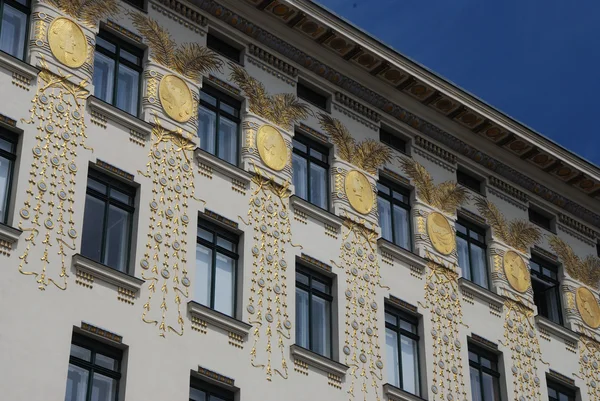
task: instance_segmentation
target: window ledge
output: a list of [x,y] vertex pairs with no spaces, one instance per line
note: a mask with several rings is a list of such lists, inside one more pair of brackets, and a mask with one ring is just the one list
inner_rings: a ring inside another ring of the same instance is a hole
[[545,330],[550,333],[550,334],[563,340],[569,341],[573,343],[578,343],[579,339],[579,335],[576,333],[564,327],[553,322],[548,319],[538,315],[535,319],[538,328]]
[[78,270],[89,274],[95,278],[100,280],[128,290],[137,293],[140,291],[141,287],[145,281],[141,279],[119,271],[85,257],[80,254],[73,255],[73,266]]
[[194,301],[188,301],[188,312],[192,315],[210,324],[238,335],[245,339],[252,327],[251,325],[231,317],[200,304]]
[[197,161],[207,165],[213,169],[216,170],[229,178],[238,180],[246,185],[250,184],[252,178],[251,174],[238,167],[231,164],[199,148],[196,148],[195,155]]
[[389,400],[402,401],[424,401],[425,399],[405,391],[388,383],[383,385],[383,392],[385,396],[387,396]]
[[412,267],[418,268],[421,273],[424,272],[427,265],[427,261],[423,258],[383,238],[378,238],[377,243],[379,250],[384,251],[390,254],[394,257]]
[[503,308],[504,302],[504,298],[497,294],[470,281],[465,278],[459,278],[459,286],[462,290],[466,290],[473,294],[477,298],[487,303],[491,306],[494,306],[498,308]]
[[297,345],[292,345],[290,348],[291,355],[295,358],[303,361],[310,366],[317,368],[327,373],[330,373],[341,377],[345,376],[346,372],[349,368],[348,366],[321,355]]
[[342,219],[335,215],[319,207],[312,204],[296,195],[290,196],[290,204],[295,210],[299,210],[314,218],[315,220],[333,227],[337,230],[341,229],[343,223]]
[[4,241],[12,246],[16,242],[17,242],[19,238],[22,233],[22,231],[18,229],[8,225],[0,223],[0,241]]
[[11,71],[19,74],[30,80],[34,80],[37,76],[40,70],[37,68],[7,53],[0,51],[0,65],[5,68]]
[[133,130],[147,138],[150,137],[152,130],[152,125],[143,120],[124,111],[94,96],[89,96],[88,100],[90,109],[94,111],[98,112],[107,116],[107,118],[129,129]]

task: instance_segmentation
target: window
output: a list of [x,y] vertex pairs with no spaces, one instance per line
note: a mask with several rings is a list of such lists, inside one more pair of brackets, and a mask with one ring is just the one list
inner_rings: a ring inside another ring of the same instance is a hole
[[473,282],[483,287],[488,288],[488,279],[486,255],[485,233],[484,229],[471,224],[459,218],[456,224],[458,261],[464,277],[468,280]]
[[101,31],[96,37],[96,49],[94,59],[94,70],[93,83],[95,96],[132,115],[138,116],[140,84],[141,78],[143,51],[120,40],[107,32]]
[[418,321],[416,317],[392,308],[386,305],[385,317],[386,337],[386,354],[388,370],[388,382],[405,391],[420,396],[419,353]]
[[241,58],[241,50],[235,47],[214,35],[208,32],[207,39],[207,47],[212,50],[218,53],[235,62],[239,63]]
[[29,25],[28,22],[30,12],[30,8],[29,0],[0,0],[0,13],[1,17],[0,24],[0,50],[5,52],[15,57],[23,60],[25,55],[26,37],[27,39]]
[[379,224],[381,228],[383,238],[403,248],[410,250],[411,246],[410,212],[409,195],[409,191],[382,179],[377,183],[378,193],[378,202]]
[[552,218],[534,209],[529,208],[528,212],[529,216],[529,221],[549,231],[552,231]]
[[131,5],[140,9],[143,10],[145,9],[145,0],[124,0]]
[[499,383],[500,375],[498,367],[497,355],[469,344],[469,357],[470,375],[472,398],[475,401],[500,401],[500,387]]
[[198,225],[196,252],[196,271],[194,291],[194,300],[203,305],[232,317],[235,317],[237,269],[238,254],[237,249],[239,240],[238,236],[227,231],[218,226],[203,220],[199,220]]
[[198,134],[200,141],[200,148],[234,165],[238,164],[238,135],[240,119],[240,102],[206,85],[200,93],[199,119]]
[[74,334],[71,346],[67,381],[65,401],[117,401],[121,374],[121,366],[122,352],[105,344]]
[[382,128],[380,130],[380,141],[401,152],[406,153],[407,142],[396,134],[395,134]]
[[457,182],[461,185],[474,191],[481,194],[481,181],[477,178],[461,170],[457,170]]
[[192,378],[191,382],[189,400],[192,401],[234,401],[234,393],[226,390],[222,388],[204,382],[198,379]]
[[328,175],[329,167],[328,162],[329,152],[327,148],[308,139],[297,134],[293,140],[293,153],[292,158],[293,178],[293,182],[297,196],[324,209],[328,210]]
[[131,236],[134,208],[135,189],[123,183],[94,170],[90,170],[88,180],[84,215],[81,251],[82,255],[103,264],[122,272],[127,272],[131,242]]
[[576,397],[576,391],[573,389],[560,384],[550,380],[547,380],[548,392],[549,401],[575,401]]
[[298,265],[296,271],[296,344],[328,358],[332,358],[332,348],[331,344],[332,340],[332,284],[331,279]]
[[562,324],[562,318],[558,274],[558,268],[542,259],[533,256],[530,261],[530,268],[532,287],[534,295],[534,302],[538,309],[538,314],[558,324]]
[[8,220],[8,215],[9,203],[13,172],[16,158],[16,138],[12,135],[0,131],[0,223],[6,224]]
[[328,97],[315,91],[304,84],[298,81],[297,86],[297,96],[302,99],[315,106],[324,110],[328,109],[327,108],[327,103]]

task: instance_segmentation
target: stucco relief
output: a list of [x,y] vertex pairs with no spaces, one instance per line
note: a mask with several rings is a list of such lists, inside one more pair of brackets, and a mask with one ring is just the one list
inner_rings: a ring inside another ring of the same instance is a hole
[[152,145],[149,152],[145,172],[137,170],[140,174],[152,181],[152,198],[148,205],[150,212],[150,220],[148,224],[148,238],[140,264],[142,271],[142,277],[146,282],[148,297],[143,307],[142,321],[157,326],[159,335],[163,337],[170,332],[183,336],[184,322],[182,308],[182,298],[188,298],[191,281],[188,277],[187,264],[188,224],[196,220],[195,213],[189,214],[189,201],[198,199],[194,197],[194,167],[192,163],[193,152],[196,147],[196,136],[182,131],[172,132],[163,128],[159,119],[155,117],[152,135]]

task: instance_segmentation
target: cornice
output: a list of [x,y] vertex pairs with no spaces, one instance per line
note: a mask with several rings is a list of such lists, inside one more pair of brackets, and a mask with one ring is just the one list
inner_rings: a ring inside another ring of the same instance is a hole
[[[381,95],[318,60],[250,21],[212,0],[190,0],[208,13],[244,33],[264,45],[340,87],[352,95],[385,112],[416,129],[457,153],[474,161],[510,181],[553,203],[585,221],[600,227],[600,215],[584,207],[543,185],[518,170],[483,153],[477,148],[470,145],[417,116]],[[313,17],[318,18],[323,14],[323,9],[305,0],[291,1],[288,2],[298,7],[300,5]],[[339,25],[344,34],[348,34],[348,25],[341,25],[341,20],[327,13],[325,20],[330,23]],[[499,129],[480,117],[472,117],[469,121],[482,121],[477,128],[486,126],[488,130]],[[422,76],[424,69],[413,64],[410,70]],[[463,125],[467,124],[467,114],[460,110]],[[397,58],[402,58],[396,53],[391,54],[389,48],[386,52]]]
[[0,241],[5,241],[6,243],[11,245],[18,241],[19,238],[22,233],[22,231],[18,229],[8,225],[0,223]]
[[244,340],[246,338],[252,326],[246,323],[202,305],[194,301],[188,301],[188,312],[192,315],[212,325],[241,336]]
[[17,73],[24,77],[28,80],[34,80],[37,76],[40,71],[39,68],[35,67],[4,52],[0,51],[0,66],[1,66],[13,72],[13,73]]
[[100,280],[114,285],[120,288],[124,288],[134,293],[138,293],[145,280],[129,275],[89,259],[79,254],[74,254],[72,261],[73,265],[77,270],[82,271]]
[[579,339],[579,335],[576,333],[543,317],[539,315],[535,317],[535,321],[538,327],[539,328],[544,330],[556,337],[557,337],[563,340],[569,341],[573,343],[578,343]]
[[251,174],[229,163],[224,161],[209,153],[197,148],[195,152],[195,157],[198,162],[210,167],[212,174],[212,170],[216,170],[227,177],[233,179],[237,180],[247,186],[251,181]]
[[378,249],[391,255],[396,259],[402,263],[408,265],[408,267],[417,269],[419,272],[423,273],[425,270],[427,265],[427,261],[423,258],[417,255],[382,238],[378,238],[377,243]]
[[298,77],[298,69],[264,49],[253,44],[249,44],[248,49],[248,54],[252,55],[264,62],[268,65],[294,78]]
[[489,176],[488,181],[489,185],[498,189],[510,196],[520,201],[520,202],[527,203],[529,200],[529,196],[523,192],[502,180],[494,176]]
[[340,229],[344,221],[339,217],[310,203],[295,195],[290,197],[290,206],[294,208],[294,210],[299,210],[305,213],[316,220],[320,222],[328,225],[338,230]]
[[416,136],[414,139],[414,144],[419,147],[453,165],[457,163],[456,156],[430,141],[420,136]]
[[373,110],[365,106],[361,103],[340,92],[335,92],[335,100],[342,105],[343,105],[358,113],[372,121],[376,123],[380,122],[380,115]]
[[559,222],[570,228],[587,237],[591,240],[593,240],[600,237],[600,233],[572,218],[564,214],[559,213],[558,217]]
[[330,373],[342,377],[345,375],[349,367],[338,362],[296,345],[292,345],[290,348],[290,353],[295,359],[299,359],[305,362],[309,365],[319,369],[327,373]]
[[502,309],[504,304],[504,298],[501,296],[472,282],[464,278],[460,278],[458,282],[461,290],[465,290],[469,292],[479,299],[487,303],[491,306]]
[[387,396],[388,400],[395,401],[424,401],[424,399],[415,395],[398,388],[389,383],[383,384],[383,392],[385,396]]
[[99,99],[94,96],[90,96],[88,99],[88,105],[91,111],[94,112],[99,113],[114,122],[138,133],[146,139],[150,137],[152,130],[152,125],[143,120]]

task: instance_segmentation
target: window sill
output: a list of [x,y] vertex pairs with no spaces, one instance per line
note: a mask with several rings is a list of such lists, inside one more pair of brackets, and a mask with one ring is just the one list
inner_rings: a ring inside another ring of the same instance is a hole
[[194,301],[188,301],[188,312],[192,315],[210,324],[240,336],[245,340],[252,326],[246,323],[231,317],[200,304]]
[[135,131],[143,136],[147,139],[150,137],[152,130],[152,125],[143,120],[120,109],[94,96],[90,96],[88,102],[90,110],[104,115],[109,119],[124,127]]
[[388,397],[389,400],[402,401],[424,401],[425,399],[405,391],[388,383],[383,385],[383,391],[384,395]]
[[21,75],[27,79],[33,81],[37,76],[40,70],[40,69],[31,65],[26,62],[15,57],[5,52],[0,51],[0,65],[5,68],[13,72]]
[[8,225],[0,223],[0,242],[4,242],[8,244],[12,249],[12,245],[17,242],[19,238],[22,233],[22,231],[18,229]]
[[549,333],[553,336],[563,340],[564,341],[568,341],[576,344],[579,340],[579,335],[576,333],[560,325],[555,323],[544,317],[538,315],[534,318],[539,329],[543,329]]
[[407,264],[411,267],[417,268],[421,274],[424,272],[427,265],[427,261],[423,258],[383,238],[379,238],[377,241],[378,249],[388,253],[398,260]]
[[499,295],[464,278],[459,278],[459,287],[463,290],[467,290],[477,298],[482,301],[486,303],[491,307],[502,310],[504,303],[504,298]]
[[340,230],[343,223],[342,219],[335,215],[317,206],[312,204],[296,195],[290,196],[290,204],[294,209],[305,213],[321,223],[326,224],[332,227],[337,231]]
[[291,355],[295,358],[303,361],[310,366],[314,367],[328,373],[341,377],[345,376],[346,372],[349,368],[348,366],[321,355],[297,345],[292,345],[290,348]]
[[90,275],[94,278],[116,286],[123,289],[130,291],[135,295],[140,291],[141,287],[145,281],[144,280],[127,274],[92,260],[80,254],[75,254],[73,257],[73,267],[78,271],[86,273]]
[[[228,178],[237,180],[243,183],[248,188],[252,178],[251,174],[238,167],[227,162],[199,148],[195,149],[195,156],[197,161],[207,166],[212,170],[217,170]],[[212,178],[212,171],[210,173]]]

